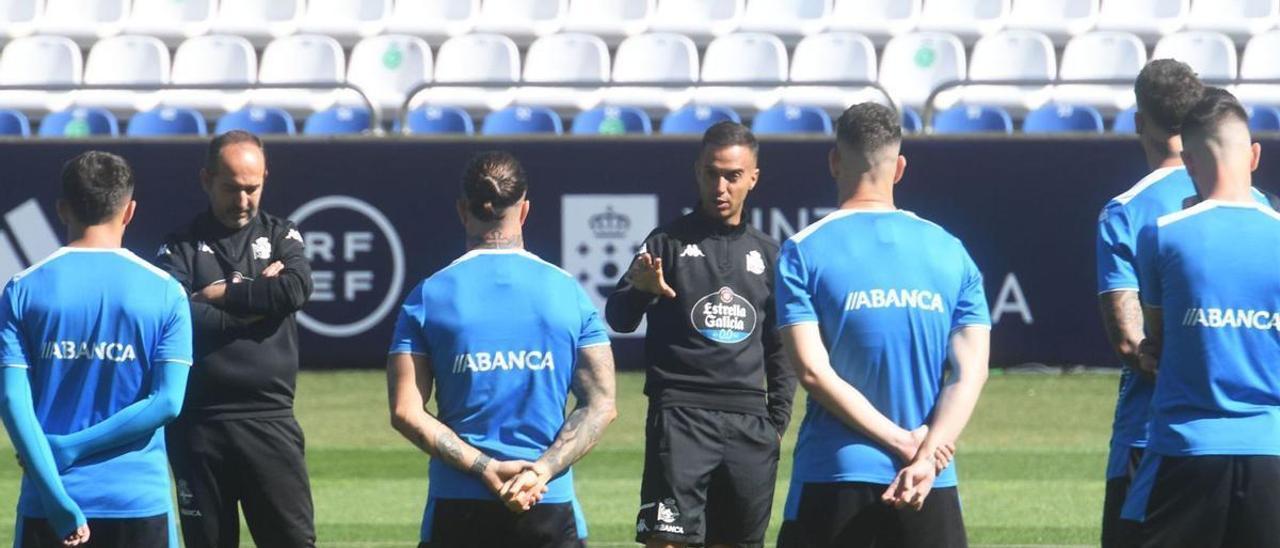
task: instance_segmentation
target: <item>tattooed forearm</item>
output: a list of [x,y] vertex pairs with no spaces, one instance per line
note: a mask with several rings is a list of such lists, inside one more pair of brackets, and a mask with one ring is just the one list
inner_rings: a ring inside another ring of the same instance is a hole
[[447,461],[456,467],[465,469],[466,465],[462,463],[463,459],[462,442],[455,433],[447,429],[442,429],[442,431],[438,432],[435,439],[435,447],[437,456]]
[[1138,347],[1145,335],[1142,307],[1139,300],[1139,294],[1134,291],[1114,291],[1100,295],[1100,303],[1103,323],[1112,346],[1127,367],[1138,367]]
[[605,429],[616,417],[614,366],[611,349],[607,344],[579,350],[580,361],[574,373],[573,390],[578,400],[577,407],[569,414],[555,441],[539,460],[553,476],[562,472],[591,450],[601,438]]

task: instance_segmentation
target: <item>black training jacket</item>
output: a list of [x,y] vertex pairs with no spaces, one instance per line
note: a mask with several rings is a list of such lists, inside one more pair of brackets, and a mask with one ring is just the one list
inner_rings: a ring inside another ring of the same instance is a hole
[[[298,340],[295,314],[309,298],[312,288],[311,269],[304,252],[303,237],[292,222],[260,212],[246,227],[236,230],[226,228],[207,211],[197,216],[188,226],[168,236],[155,261],[178,280],[189,293],[198,291],[215,282],[242,280],[228,285],[225,302],[219,306],[193,301],[191,305],[195,357],[182,417],[192,419],[265,418],[291,416],[298,368]],[[284,264],[284,269],[277,277],[263,278],[259,274],[275,260]]]
[[705,408],[768,416],[781,435],[789,422],[796,381],[786,357],[776,325],[773,289],[774,269],[779,247],[773,239],[745,223],[730,228],[696,211],[652,231],[644,244],[651,254],[662,259],[665,279],[677,294],[672,300],[634,289],[624,276],[607,302],[606,319],[615,331],[632,332],[647,315],[646,356],[648,363],[645,392],[656,405]]

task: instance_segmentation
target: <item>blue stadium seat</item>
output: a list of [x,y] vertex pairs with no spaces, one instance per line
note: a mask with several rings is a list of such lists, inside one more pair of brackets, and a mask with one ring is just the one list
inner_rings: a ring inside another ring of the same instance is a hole
[[933,118],[933,131],[937,134],[968,133],[994,132],[999,133],[1012,133],[1013,125],[1011,117],[1004,109],[998,107],[984,106],[963,106],[946,109],[938,112]]
[[163,107],[136,114],[129,121],[126,132],[127,136],[156,136],[195,135],[202,136],[207,134],[207,127],[205,119],[194,109]]
[[1075,132],[1102,133],[1105,128],[1101,114],[1094,107],[1048,104],[1030,112],[1024,120],[1023,133],[1054,133]]
[[119,124],[115,116],[105,109],[90,107],[77,107],[52,113],[45,117],[39,128],[38,135],[42,137],[76,137],[99,136],[119,136]]
[[491,113],[485,117],[481,132],[484,135],[545,134],[563,134],[563,124],[558,114],[548,108],[533,106],[518,106],[505,108]]
[[806,106],[777,105],[758,114],[753,121],[752,130],[758,134],[818,133],[827,134],[832,133],[832,121],[825,111],[819,108]]
[[1255,105],[1247,108],[1249,115],[1249,127],[1252,132],[1273,132],[1280,131],[1280,109],[1268,106]]
[[1136,107],[1130,107],[1118,113],[1113,121],[1112,128],[1112,133],[1136,133],[1136,123],[1134,119],[1136,112]]
[[[470,116],[462,108],[447,106],[427,106],[417,108],[409,112],[406,117],[407,132],[411,134],[446,134],[459,133],[469,135],[474,134],[474,124]],[[396,130],[399,131],[399,120],[397,120]]]
[[303,128],[303,135],[309,135],[359,134],[369,129],[371,115],[369,109],[341,106],[336,106],[313,114],[308,117]]
[[923,123],[919,114],[914,110],[908,107],[903,106],[901,113],[902,121],[901,119],[902,131],[905,133],[920,133],[923,128]]
[[577,135],[607,135],[636,133],[648,135],[652,133],[652,123],[650,118],[643,110],[633,107],[599,107],[580,113],[574,118],[571,128],[571,133]]
[[259,135],[268,134],[285,134],[292,135],[296,133],[295,123],[292,117],[284,110],[272,107],[248,107],[227,114],[220,118],[215,127],[215,133],[220,134],[236,129],[248,131]]
[[689,105],[681,108],[667,115],[662,122],[661,129],[662,133],[675,134],[702,134],[711,126],[722,121],[742,122],[740,116],[732,109],[726,107]]
[[27,117],[19,111],[3,109],[0,112],[0,136],[14,136],[27,137],[31,134],[29,121]]

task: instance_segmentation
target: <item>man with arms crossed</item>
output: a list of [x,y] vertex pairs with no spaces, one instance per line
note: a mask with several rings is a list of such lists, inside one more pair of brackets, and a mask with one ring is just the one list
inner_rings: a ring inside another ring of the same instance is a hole
[[186,292],[172,277],[121,247],[123,235],[135,212],[133,172],[121,157],[92,150],[76,157],[64,165],[58,215],[67,226],[69,244],[11,279],[0,297],[0,362],[3,366],[1,417],[24,467],[14,545],[31,548],[82,545],[127,548],[177,547],[163,425],[176,417],[181,409],[192,356],[190,315]]
[[948,463],[954,444],[969,419],[987,377],[990,321],[981,275],[960,241],[935,224],[895,207],[893,190],[905,170],[898,113],[887,107],[868,102],[848,108],[838,120],[836,144],[828,161],[838,189],[839,209],[785,241],[779,257],[777,289],[778,322],[799,381],[810,393],[809,406],[800,430],[780,546],[815,547],[899,546],[929,548],[966,546],[966,540],[954,470]]
[[[418,285],[407,297],[398,318],[388,361],[388,385],[392,426],[430,456],[428,496],[420,534],[421,547],[582,547],[588,531],[574,492],[571,466],[594,446],[616,414],[614,364],[609,340],[596,310],[573,276],[523,250],[522,227],[530,210],[525,173],[516,159],[505,152],[486,152],[473,159],[466,170],[457,209],[467,236],[468,252]],[[434,416],[424,409],[434,387],[439,412]],[[568,392],[575,394],[576,407],[565,417]]]

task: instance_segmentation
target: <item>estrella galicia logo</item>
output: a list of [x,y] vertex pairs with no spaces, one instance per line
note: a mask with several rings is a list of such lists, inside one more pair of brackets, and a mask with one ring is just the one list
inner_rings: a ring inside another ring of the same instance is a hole
[[722,287],[717,291],[698,300],[691,311],[691,320],[693,328],[712,341],[730,344],[744,341],[753,333],[757,322],[757,312],[749,301],[738,295],[730,287]]

